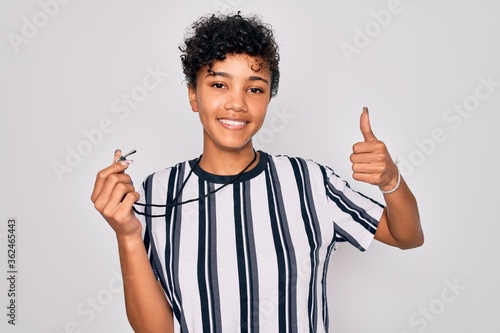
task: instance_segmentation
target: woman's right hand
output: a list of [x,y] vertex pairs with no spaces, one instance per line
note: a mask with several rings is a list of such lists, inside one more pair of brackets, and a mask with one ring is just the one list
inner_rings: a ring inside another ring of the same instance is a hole
[[121,150],[116,150],[114,156],[112,165],[98,172],[91,198],[95,208],[97,209],[114,230],[118,238],[132,236],[141,235],[142,227],[140,222],[133,213],[132,206],[140,197],[139,193],[135,191],[130,176],[124,173],[129,164],[127,161],[121,162],[115,162],[121,155]]

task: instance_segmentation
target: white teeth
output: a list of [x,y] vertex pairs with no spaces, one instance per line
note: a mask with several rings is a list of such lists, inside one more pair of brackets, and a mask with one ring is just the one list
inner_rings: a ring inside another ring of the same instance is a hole
[[219,119],[220,122],[228,125],[235,126],[242,126],[246,124],[246,122],[242,121],[231,120],[227,119]]

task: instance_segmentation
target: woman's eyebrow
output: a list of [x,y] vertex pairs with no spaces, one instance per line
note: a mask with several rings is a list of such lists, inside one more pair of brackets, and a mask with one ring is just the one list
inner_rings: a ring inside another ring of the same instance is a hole
[[205,78],[211,76],[219,76],[231,78],[233,77],[228,73],[224,72],[221,72],[209,71],[207,75],[206,74]]
[[262,81],[268,84],[269,84],[269,81],[268,80],[263,78],[259,76],[250,76],[248,80],[251,81]]
[[[232,79],[233,77],[232,75],[226,72],[219,72],[211,71],[204,77],[215,76],[219,76],[226,77]],[[269,81],[260,76],[250,76],[248,79],[248,81],[262,81],[268,84],[269,84]]]

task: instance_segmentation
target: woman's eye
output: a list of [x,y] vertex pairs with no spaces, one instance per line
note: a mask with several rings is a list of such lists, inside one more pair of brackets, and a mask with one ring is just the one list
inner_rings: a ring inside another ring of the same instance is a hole
[[225,86],[221,83],[215,83],[211,85],[214,86],[212,87],[219,89],[221,89]]
[[249,88],[250,92],[255,93],[263,93],[264,91],[262,89],[258,88],[250,88],[250,90]]

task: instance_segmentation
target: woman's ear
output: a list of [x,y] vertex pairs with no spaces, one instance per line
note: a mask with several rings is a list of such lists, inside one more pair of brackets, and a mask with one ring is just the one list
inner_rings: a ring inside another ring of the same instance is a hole
[[199,112],[197,100],[196,88],[191,85],[188,85],[188,96],[190,105],[193,112]]

